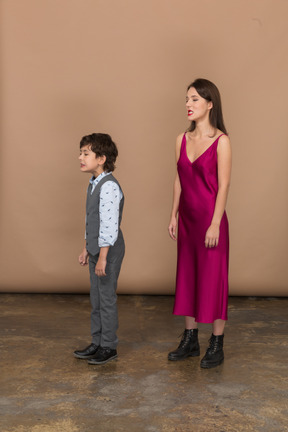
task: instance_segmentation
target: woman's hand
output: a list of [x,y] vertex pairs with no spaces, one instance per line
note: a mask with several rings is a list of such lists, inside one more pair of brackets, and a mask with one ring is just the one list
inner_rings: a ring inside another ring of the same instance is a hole
[[85,247],[80,255],[79,254],[78,260],[80,265],[82,266],[86,266],[88,263],[88,253],[86,249],[86,247]]
[[220,232],[219,225],[214,223],[212,223],[208,229],[206,233],[205,240],[205,244],[206,248],[210,248],[217,247],[217,246],[219,242],[219,236]]
[[168,227],[168,231],[170,236],[173,240],[177,240],[176,234],[177,230],[177,218],[175,217],[171,217],[171,219],[170,223]]

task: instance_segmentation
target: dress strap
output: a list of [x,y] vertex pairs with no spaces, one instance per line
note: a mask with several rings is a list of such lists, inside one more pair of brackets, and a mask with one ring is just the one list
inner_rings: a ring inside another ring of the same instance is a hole
[[223,133],[219,135],[216,141],[218,141],[221,136],[225,135],[227,134]]
[[215,146],[217,150],[218,146],[219,140],[221,136],[225,135],[227,134],[223,133],[219,135],[217,139],[216,139],[212,145],[216,145],[215,144],[217,145]]
[[186,132],[184,132],[182,139],[180,151],[180,156],[183,152],[184,149],[185,151],[186,141]]

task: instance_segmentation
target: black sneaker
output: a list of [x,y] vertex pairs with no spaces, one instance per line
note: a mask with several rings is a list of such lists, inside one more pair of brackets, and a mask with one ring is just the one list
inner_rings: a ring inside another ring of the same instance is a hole
[[117,350],[106,347],[102,347],[100,346],[96,354],[92,359],[88,361],[88,364],[95,365],[105,364],[106,363],[112,360],[117,358]]
[[89,359],[93,358],[96,354],[98,350],[99,346],[93,343],[92,343],[84,349],[82,350],[74,351],[74,356],[79,359]]

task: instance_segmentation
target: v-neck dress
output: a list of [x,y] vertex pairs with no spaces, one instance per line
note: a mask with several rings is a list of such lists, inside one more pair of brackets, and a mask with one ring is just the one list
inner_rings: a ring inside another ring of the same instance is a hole
[[206,248],[204,243],[206,232],[212,221],[218,189],[217,152],[218,141],[221,135],[212,143],[209,148],[192,163],[187,156],[186,139],[185,133],[182,140],[180,155],[177,165],[181,188],[178,217],[178,253],[175,300],[173,314],[194,317],[197,322],[211,323],[218,319],[227,320],[228,296],[229,233],[227,216],[225,211],[220,224],[220,234],[218,247]]

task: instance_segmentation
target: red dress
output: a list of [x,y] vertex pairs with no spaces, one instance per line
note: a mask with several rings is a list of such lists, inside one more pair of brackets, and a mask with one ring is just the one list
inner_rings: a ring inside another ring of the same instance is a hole
[[188,159],[186,148],[186,135],[184,134],[182,141],[180,155],[177,166],[181,187],[178,218],[178,254],[175,301],[173,314],[194,317],[197,322],[211,323],[217,319],[227,320],[228,294],[228,276],[229,242],[228,219],[225,211],[220,224],[220,234],[218,247],[206,248],[204,243],[206,232],[212,221],[218,189],[217,156],[217,147],[220,136],[216,139],[208,149],[193,162]]

